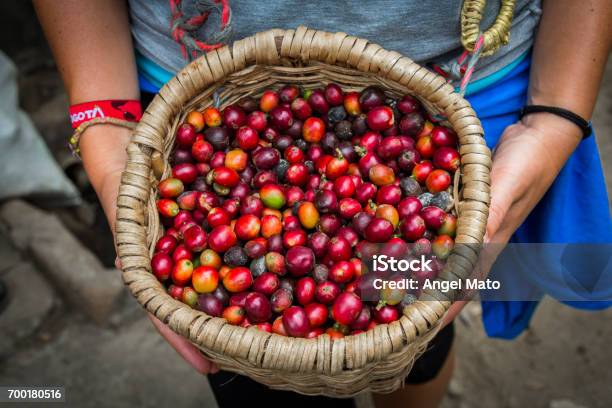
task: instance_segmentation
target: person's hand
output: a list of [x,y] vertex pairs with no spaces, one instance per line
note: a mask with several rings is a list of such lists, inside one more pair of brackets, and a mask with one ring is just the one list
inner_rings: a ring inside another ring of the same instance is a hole
[[[115,231],[116,204],[121,178],[127,158],[125,149],[129,141],[130,130],[109,125],[97,125],[87,130],[81,141],[83,160],[86,170],[102,206],[114,236]],[[152,315],[148,314],[153,324],[162,337],[193,367],[202,374],[216,373],[220,370],[215,364],[206,359],[198,349],[186,339],[175,333],[167,326]],[[117,268],[121,270],[121,264],[117,257],[115,264]],[[95,143],[95,147],[90,145]]]
[[[485,278],[496,258],[512,235],[542,198],[579,142],[581,133],[578,127],[563,119],[547,114],[533,114],[525,117],[523,121],[510,126],[505,130],[493,153],[493,163],[491,173],[491,201],[484,243],[496,245],[487,248],[486,257],[479,259],[477,275],[480,279]],[[465,305],[466,301],[458,301],[453,304],[446,315],[445,323],[452,321]]]
[[219,369],[215,364],[205,358],[199,350],[191,343],[186,339],[172,331],[168,326],[149,313],[148,315],[153,324],[162,337],[170,344],[179,355],[200,373],[205,375],[217,373]]
[[524,122],[519,122],[506,129],[493,153],[493,164],[491,172],[491,201],[485,239],[485,243],[506,244],[511,236],[522,223],[551,186],[561,169],[581,139],[580,129],[564,119],[548,114],[535,114],[524,117]]

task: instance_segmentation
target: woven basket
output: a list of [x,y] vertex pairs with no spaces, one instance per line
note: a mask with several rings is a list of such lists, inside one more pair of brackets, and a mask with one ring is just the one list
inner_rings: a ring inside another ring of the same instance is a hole
[[389,325],[379,325],[367,332],[333,341],[327,334],[311,339],[290,338],[261,331],[254,327],[245,328],[229,324],[223,319],[209,316],[171,298],[150,271],[150,260],[156,241],[162,233],[155,202],[157,181],[171,173],[168,158],[173,146],[175,130],[189,111],[211,106],[216,92],[225,107],[246,95],[258,96],[266,89],[289,83],[310,87],[319,87],[329,82],[336,82],[346,90],[359,90],[369,85],[378,85],[391,95],[399,96],[408,93],[418,97],[430,112],[444,116],[460,137],[462,198],[458,210],[458,226],[455,247],[438,279],[455,280],[467,278],[477,260],[477,252],[471,244],[482,243],[488,213],[491,155],[484,141],[482,127],[472,108],[444,79],[397,53],[344,33],[331,33],[299,27],[295,30],[273,30],[262,32],[206,54],[188,65],[163,87],[148,108],[133,135],[128,148],[128,160],[119,191],[116,230],[116,240],[125,282],[138,302],[177,333],[188,339],[221,368],[248,376],[275,389],[292,390],[302,393],[346,397],[366,390],[382,393],[393,391],[402,385],[414,362],[437,332],[442,318],[452,302],[452,294],[429,291],[405,310],[404,316]]

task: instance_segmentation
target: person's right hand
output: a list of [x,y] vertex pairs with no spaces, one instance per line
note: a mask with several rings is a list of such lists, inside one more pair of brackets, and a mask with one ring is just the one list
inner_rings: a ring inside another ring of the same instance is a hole
[[205,375],[217,373],[220,369],[214,363],[205,358],[199,350],[191,343],[188,340],[172,331],[168,326],[149,313],[148,314],[149,318],[159,333],[174,349],[179,355],[200,373]]
[[[116,204],[122,174],[127,158],[125,150],[129,140],[130,133],[129,129],[108,125],[98,125],[88,129],[81,140],[81,148],[85,144],[83,159],[86,170],[102,206],[114,236],[115,232]],[[148,312],[149,318],[162,337],[176,350],[178,354],[201,374],[215,373],[219,371],[218,366],[206,359],[200,351],[186,339],[172,331],[169,327]],[[87,148],[88,143],[96,143],[96,149]],[[122,269],[118,257],[115,263],[118,269]]]
[[[484,243],[488,246],[482,252],[472,276],[482,280],[487,276],[497,257],[514,233],[541,199],[552,184],[565,163],[577,146],[581,139],[581,130],[569,121],[549,114],[535,114],[524,117],[521,121],[506,128],[493,152],[493,160],[491,172],[491,199]],[[467,301],[458,301],[451,306],[445,318],[445,322],[450,322],[464,307]]]

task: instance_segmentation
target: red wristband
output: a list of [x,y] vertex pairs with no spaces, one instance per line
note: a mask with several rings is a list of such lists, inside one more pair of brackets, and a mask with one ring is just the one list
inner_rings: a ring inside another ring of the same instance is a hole
[[139,100],[102,100],[100,101],[92,101],[70,106],[69,111],[73,129],[78,128],[81,124],[96,118],[108,118],[110,117],[131,122],[138,122],[142,116],[142,108]]

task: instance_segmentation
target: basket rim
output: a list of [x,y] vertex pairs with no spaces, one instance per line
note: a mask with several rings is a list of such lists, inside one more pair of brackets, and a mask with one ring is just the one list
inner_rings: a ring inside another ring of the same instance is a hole
[[[347,67],[368,74],[377,75],[406,87],[412,94],[430,102],[444,113],[458,135],[462,167],[469,164],[471,172],[489,174],[491,155],[484,141],[481,124],[469,103],[438,75],[424,68],[396,52],[388,51],[369,41],[345,34],[311,30],[301,26],[294,30],[274,29],[256,34],[205,54],[190,63],[163,87],[147,109],[133,134],[128,147],[128,160],[123,174],[118,198],[116,226],[118,254],[123,266],[123,278],[130,291],[142,306],[169,326],[175,332],[202,348],[217,351],[214,340],[200,341],[204,330],[218,330],[221,326],[210,322],[221,321],[228,325],[224,318],[212,317],[172,298],[150,272],[150,260],[146,240],[145,210],[152,200],[149,193],[156,171],[156,153],[163,153],[162,141],[172,118],[181,112],[181,107],[205,88],[225,80],[231,74],[253,65],[277,66],[283,57],[307,63],[313,61],[330,64],[344,63]],[[385,330],[388,337],[393,336],[387,326],[398,325],[402,343],[406,345],[438,325],[453,301],[433,292],[425,292],[418,301],[409,306],[398,322],[377,326],[379,331]],[[470,218],[474,212],[481,214],[485,224],[488,213],[489,191],[477,183],[471,190],[469,181],[463,188],[474,193],[465,199],[477,211],[469,211],[469,216],[462,216],[463,210],[458,213],[457,244],[481,244],[484,236],[484,227],[476,231],[470,228]],[[282,336],[254,329],[232,326],[242,337],[248,330],[263,341],[276,337],[288,339]],[[452,280],[461,278],[451,272],[455,257],[460,257],[475,265],[468,257],[453,250],[446,264]],[[342,351],[351,337],[366,336],[366,332],[331,341],[342,344]],[[394,349],[376,359],[367,360],[364,366],[384,360]],[[288,338],[294,341],[298,340],[316,345],[319,340]],[[192,327],[196,321],[201,324],[198,330]],[[327,50],[315,55],[315,49]],[[305,38],[309,38],[311,43],[301,43]],[[331,351],[325,358],[333,359]]]

